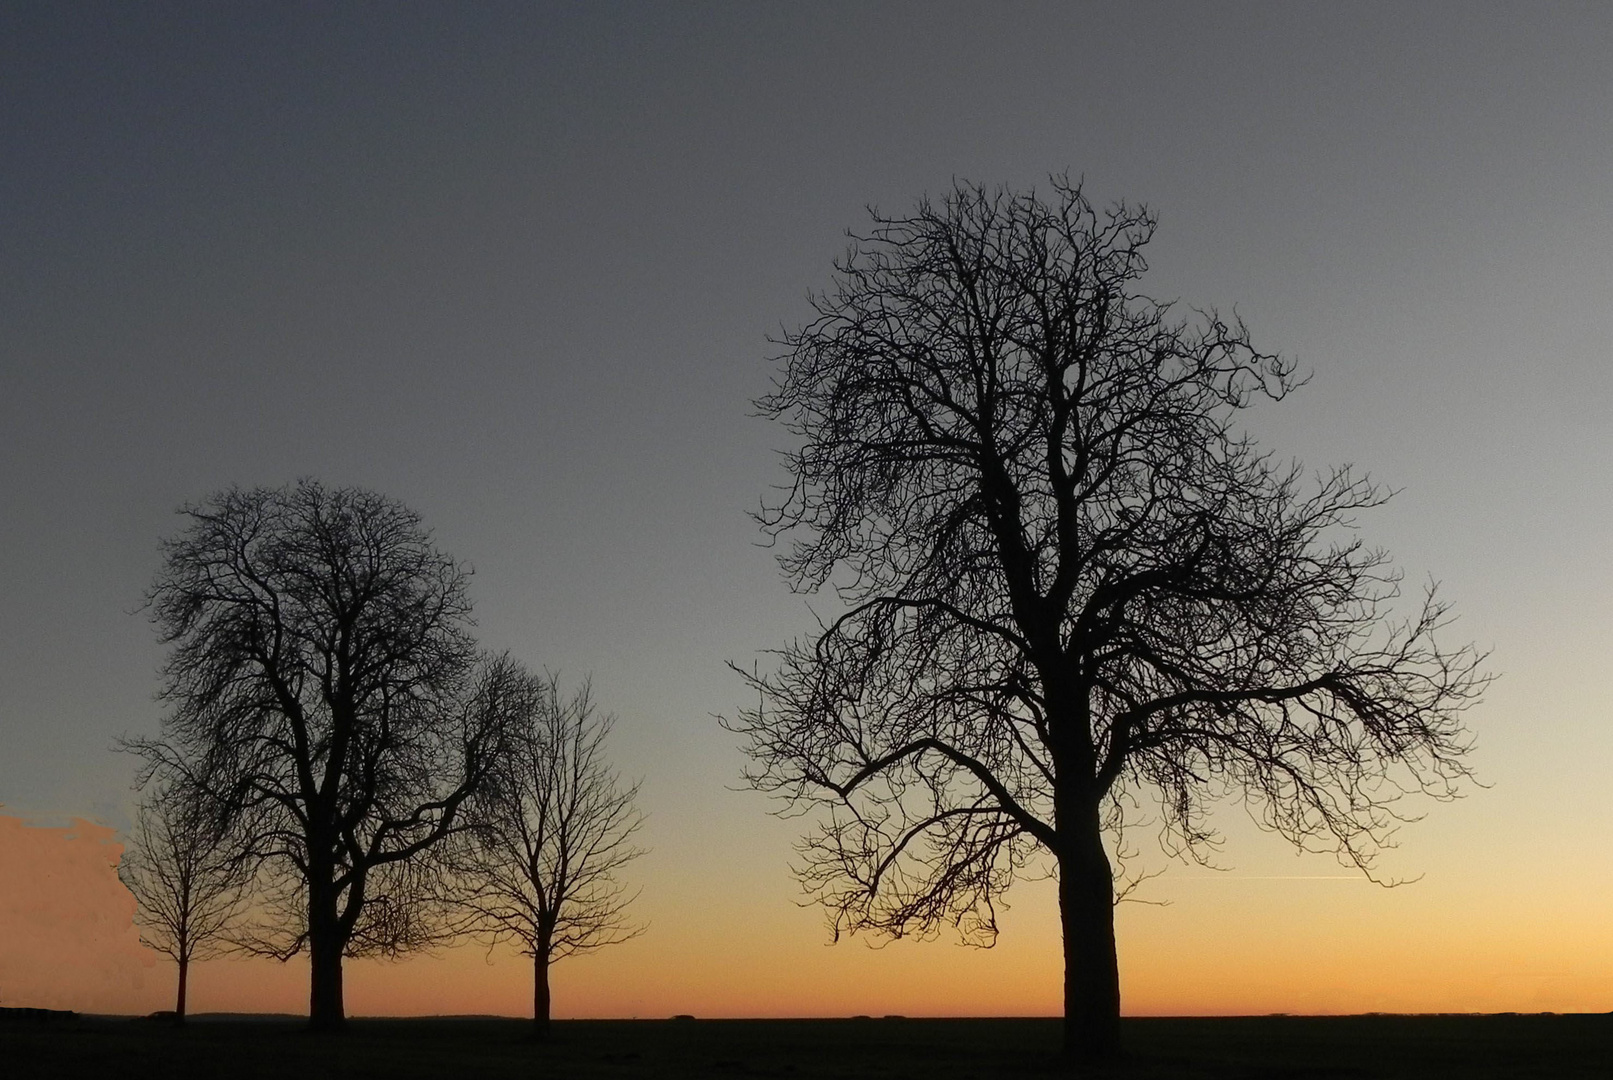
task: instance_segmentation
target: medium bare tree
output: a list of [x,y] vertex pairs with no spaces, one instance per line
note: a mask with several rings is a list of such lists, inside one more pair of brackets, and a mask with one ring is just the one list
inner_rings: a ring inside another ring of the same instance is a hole
[[219,827],[219,817],[204,803],[202,792],[175,780],[148,785],[146,797],[141,801],[128,846],[118,866],[118,876],[137,901],[136,917],[141,943],[172,959],[177,967],[175,1023],[185,1023],[189,967],[192,961],[212,958],[228,948],[230,923],[239,915],[247,879],[242,860],[232,858]]
[[605,758],[605,744],[615,718],[596,712],[587,682],[572,697],[563,699],[557,687],[504,660],[481,685],[489,707],[509,716],[508,748],[472,805],[475,827],[465,834],[456,859],[460,903],[471,914],[470,927],[492,941],[512,940],[534,965],[534,1035],[544,1039],[549,1031],[551,1007],[549,966],[562,958],[632,939],[644,929],[629,920],[626,909],[636,895],[617,876],[621,867],[644,853],[630,842],[644,820],[634,805],[639,785],[623,785]]
[[1314,479],[1261,453],[1237,428],[1239,411],[1256,399],[1280,400],[1296,385],[1291,364],[1253,348],[1244,326],[1201,311],[1183,319],[1137,290],[1155,218],[1123,204],[1101,212],[1066,178],[1054,178],[1049,197],[963,184],[905,216],[880,216],[854,241],[812,322],[785,337],[775,391],[757,404],[792,433],[791,486],[761,517],[768,535],[794,540],[779,562],[797,591],[833,586],[840,607],[812,638],[783,648],[776,669],[749,674],[759,705],[727,721],[746,738],[755,786],[823,815],[803,847],[803,882],[832,914],[834,931],[911,935],[951,924],[976,943],[995,939],[997,900],[1021,870],[1050,864],[1057,874],[1063,931],[1066,1050],[1079,1059],[1118,1053],[1120,1002],[1113,916],[1118,881],[1109,849],[1127,806],[1157,804],[1169,849],[1194,853],[1209,839],[1208,803],[1227,792],[1245,795],[1261,821],[1301,846],[1321,841],[1364,870],[1399,818],[1394,798],[1409,791],[1447,798],[1467,773],[1461,713],[1485,684],[1477,654],[1436,642],[1446,611],[1430,592],[1406,622],[1391,619],[1400,575],[1352,533],[1355,514],[1383,503],[1386,494],[1345,467]]
[[306,948],[311,960],[310,1020],[318,1028],[343,1024],[342,957],[394,955],[437,939],[429,864],[416,857],[456,829],[462,807],[484,778],[500,747],[500,718],[479,710],[466,693],[475,661],[463,569],[434,547],[418,516],[394,500],[358,488],[333,489],[305,480],[281,489],[230,489],[182,510],[188,527],[164,545],[165,563],[148,596],[153,618],[170,650],[163,696],[171,707],[161,739],[133,744],[157,767],[205,779],[210,799],[225,809],[235,854],[257,866],[261,918],[240,944],[284,960]]

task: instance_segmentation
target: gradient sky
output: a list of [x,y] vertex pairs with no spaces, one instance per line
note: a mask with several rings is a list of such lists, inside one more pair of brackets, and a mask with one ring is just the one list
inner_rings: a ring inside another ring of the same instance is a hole
[[[303,475],[379,489],[420,511],[444,548],[470,564],[482,640],[569,679],[592,673],[598,701],[619,716],[615,760],[645,784],[644,938],[556,968],[556,1015],[792,1015],[1056,1012],[1058,927],[1046,882],[1018,889],[1000,947],[827,945],[819,912],[800,908],[787,865],[796,828],[738,785],[741,755],[712,717],[736,709],[743,688],[724,668],[809,626],[746,515],[781,473],[771,451],[781,437],[747,407],[769,385],[767,334],[799,321],[868,203],[895,210],[959,177],[1024,186],[1069,169],[1098,200],[1147,201],[1161,216],[1150,291],[1240,312],[1260,344],[1315,372],[1304,392],[1251,418],[1267,447],[1318,466],[1353,461],[1402,493],[1364,524],[1416,581],[1435,576],[1502,678],[1471,717],[1483,787],[1407,829],[1385,866],[1421,881],[1392,891],[1347,878],[1329,858],[1297,858],[1227,805],[1224,874],[1175,864],[1120,913],[1123,988],[1130,1013],[1613,1008],[1613,725],[1604,675],[1613,647],[1613,13],[1600,4],[168,5],[4,4],[0,21],[0,804],[43,830],[0,819],[0,877],[109,866],[115,840],[69,819],[128,825],[134,761],[109,749],[118,735],[156,732],[159,648],[139,606],[178,505],[232,483],[277,485]],[[521,1012],[530,1002],[522,963],[472,949],[398,965],[356,965],[348,979],[354,1012]],[[170,984],[118,938],[116,965],[69,979],[0,950],[5,1003],[134,1011],[162,1007]],[[218,961],[197,970],[193,1009],[304,1008],[304,969]]]

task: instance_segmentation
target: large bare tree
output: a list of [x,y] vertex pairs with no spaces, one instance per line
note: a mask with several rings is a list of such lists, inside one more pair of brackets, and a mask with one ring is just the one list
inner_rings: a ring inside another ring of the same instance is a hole
[[475,824],[458,850],[456,882],[460,903],[471,915],[471,926],[492,941],[510,940],[534,963],[534,1035],[542,1039],[549,1033],[551,1006],[549,967],[560,959],[631,939],[643,930],[628,918],[627,907],[636,895],[618,876],[618,870],[644,852],[630,842],[644,820],[635,805],[638,784],[624,785],[604,754],[614,717],[596,712],[588,683],[567,699],[551,680],[539,679],[506,659],[480,687],[490,706],[510,716],[507,749],[471,806]]
[[380,494],[305,480],[284,488],[230,489],[182,510],[187,528],[164,544],[164,565],[148,596],[153,619],[170,647],[163,696],[170,707],[161,739],[135,744],[155,765],[206,780],[210,799],[225,809],[236,854],[258,867],[260,918],[243,945],[284,959],[306,949],[311,961],[310,1020],[316,1028],[343,1024],[342,957],[400,953],[435,939],[429,864],[416,857],[456,829],[463,804],[482,782],[501,745],[500,718],[481,709],[467,692],[477,653],[469,634],[464,570],[434,546],[416,513]]
[[136,917],[141,943],[172,959],[177,967],[175,1022],[185,1023],[190,962],[212,958],[228,948],[230,924],[239,915],[246,881],[245,863],[232,855],[220,830],[220,817],[205,803],[202,791],[178,780],[150,783],[141,802],[127,848],[118,865],[118,876],[137,901]]
[[1019,871],[1050,864],[1057,874],[1064,943],[1066,1048],[1078,1059],[1117,1053],[1120,1003],[1113,912],[1118,882],[1109,848],[1127,806],[1153,801],[1174,845],[1194,852],[1211,834],[1204,815],[1218,794],[1244,793],[1264,823],[1300,845],[1323,841],[1364,870],[1398,816],[1394,798],[1409,791],[1449,797],[1466,773],[1462,712],[1485,682],[1474,651],[1436,642],[1446,611],[1430,592],[1403,622],[1391,618],[1400,578],[1385,556],[1354,536],[1354,516],[1383,502],[1386,493],[1344,467],[1314,478],[1265,456],[1239,431],[1239,411],[1257,399],[1280,400],[1296,385],[1291,364],[1254,348],[1243,325],[1203,311],[1182,318],[1138,290],[1155,218],[1123,205],[1100,211],[1065,178],[1043,195],[962,184],[854,237],[830,291],[813,298],[816,319],[782,339],[781,374],[758,408],[790,430],[792,482],[762,516],[767,533],[789,540],[780,564],[796,590],[834,589],[838,606],[813,637],[782,649],[776,668],[751,674],[759,705],[727,721],[747,738],[754,784],[801,808],[821,804],[820,827],[804,841],[803,881],[832,914],[835,932],[927,933],[951,923],[977,943],[995,938],[997,901]]

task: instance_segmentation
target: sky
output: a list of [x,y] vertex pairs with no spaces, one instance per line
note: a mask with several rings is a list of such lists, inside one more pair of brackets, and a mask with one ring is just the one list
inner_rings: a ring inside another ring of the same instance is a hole
[[[556,1016],[1047,1015],[1059,1010],[1058,927],[1048,882],[1016,885],[999,946],[982,952],[950,941],[830,944],[821,912],[803,906],[788,867],[799,828],[741,785],[742,754],[716,720],[746,700],[729,670],[812,626],[807,599],[790,594],[748,514],[783,476],[781,432],[752,413],[771,376],[769,335],[800,322],[869,205],[896,211],[960,178],[1025,188],[1068,170],[1097,201],[1144,202],[1160,216],[1148,291],[1241,314],[1259,346],[1294,358],[1312,377],[1302,392],[1249,418],[1264,446],[1318,467],[1351,461],[1400,493],[1362,524],[1416,583],[1434,578],[1500,678],[1470,716],[1479,786],[1406,828],[1384,868],[1415,883],[1385,890],[1257,831],[1236,803],[1221,808],[1223,872],[1141,855],[1155,877],[1118,914],[1126,1012],[1584,1011],[1613,1009],[1613,727],[1605,685],[1613,596],[1613,13],[1600,4],[813,4],[148,5],[0,3],[0,881],[0,1000],[132,1013],[166,1007],[172,972],[138,947],[111,869],[137,797],[117,738],[158,732],[161,648],[140,606],[179,506],[230,485],[279,485],[304,476],[381,490],[420,512],[442,548],[469,564],[480,640],[571,681],[591,675],[598,703],[618,716],[613,759],[643,785],[642,938],[555,968]],[[522,1012],[531,1001],[524,960],[471,947],[397,964],[350,964],[350,1013]],[[306,1007],[306,968],[236,960],[205,963],[192,977],[192,1009],[296,1011]],[[51,932],[61,961],[46,965],[22,943]]]

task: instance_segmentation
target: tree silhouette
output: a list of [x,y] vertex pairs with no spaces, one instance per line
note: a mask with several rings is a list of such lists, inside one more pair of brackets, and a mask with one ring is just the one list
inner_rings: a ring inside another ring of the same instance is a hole
[[455,861],[460,903],[471,915],[470,927],[492,940],[513,940],[534,963],[534,1035],[543,1039],[549,1032],[551,1005],[548,967],[560,959],[627,940],[643,932],[627,918],[626,909],[634,897],[616,873],[644,852],[629,842],[644,820],[634,805],[639,785],[623,786],[605,758],[605,744],[615,720],[596,712],[587,682],[570,699],[563,699],[553,682],[539,679],[506,659],[493,667],[479,689],[491,708],[509,717],[507,749],[471,806],[474,820]]
[[261,916],[238,940],[244,948],[285,959],[307,948],[311,963],[310,1020],[318,1028],[343,1024],[342,958],[370,954],[395,955],[439,938],[429,865],[416,857],[455,830],[463,804],[484,778],[500,746],[500,718],[479,710],[465,692],[475,661],[463,569],[433,546],[417,515],[393,500],[358,488],[333,489],[305,480],[281,489],[230,489],[182,510],[188,528],[164,544],[164,566],[149,594],[152,616],[170,650],[162,695],[171,707],[161,739],[133,744],[156,765],[205,780],[210,797],[225,810],[236,855],[257,866]]
[[230,856],[220,830],[218,816],[206,805],[201,791],[180,781],[168,780],[148,786],[148,796],[141,802],[129,844],[118,866],[118,876],[137,900],[136,918],[141,943],[171,958],[177,965],[175,1021],[185,1022],[189,966],[193,960],[211,959],[227,947],[230,922],[239,914],[246,878],[243,862]]
[[854,238],[830,292],[813,298],[816,319],[780,340],[782,373],[758,409],[785,424],[798,446],[786,455],[793,482],[761,516],[768,535],[793,540],[779,562],[797,591],[832,587],[840,606],[812,638],[783,648],[776,670],[748,674],[759,703],[726,722],[746,738],[753,784],[797,808],[826,807],[803,847],[803,883],[831,912],[835,932],[928,933],[952,923],[971,941],[994,940],[997,898],[1030,863],[1056,870],[1064,939],[1066,1049],[1080,1059],[1116,1054],[1120,1003],[1113,920],[1118,879],[1106,845],[1138,799],[1152,797],[1172,848],[1194,853],[1209,839],[1207,804],[1222,792],[1245,794],[1265,824],[1300,845],[1324,841],[1362,869],[1398,819],[1393,799],[1409,790],[1448,797],[1466,773],[1461,713],[1485,683],[1474,651],[1435,642],[1446,613],[1431,591],[1409,622],[1389,621],[1400,575],[1352,534],[1355,514],[1384,502],[1385,492],[1343,467],[1314,480],[1261,454],[1235,423],[1254,399],[1282,399],[1296,384],[1291,363],[1255,350],[1243,325],[1201,311],[1182,319],[1136,289],[1156,219],[1124,204],[1100,213],[1068,179],[1054,178],[1050,198],[965,184],[899,218],[874,214],[871,232]]

